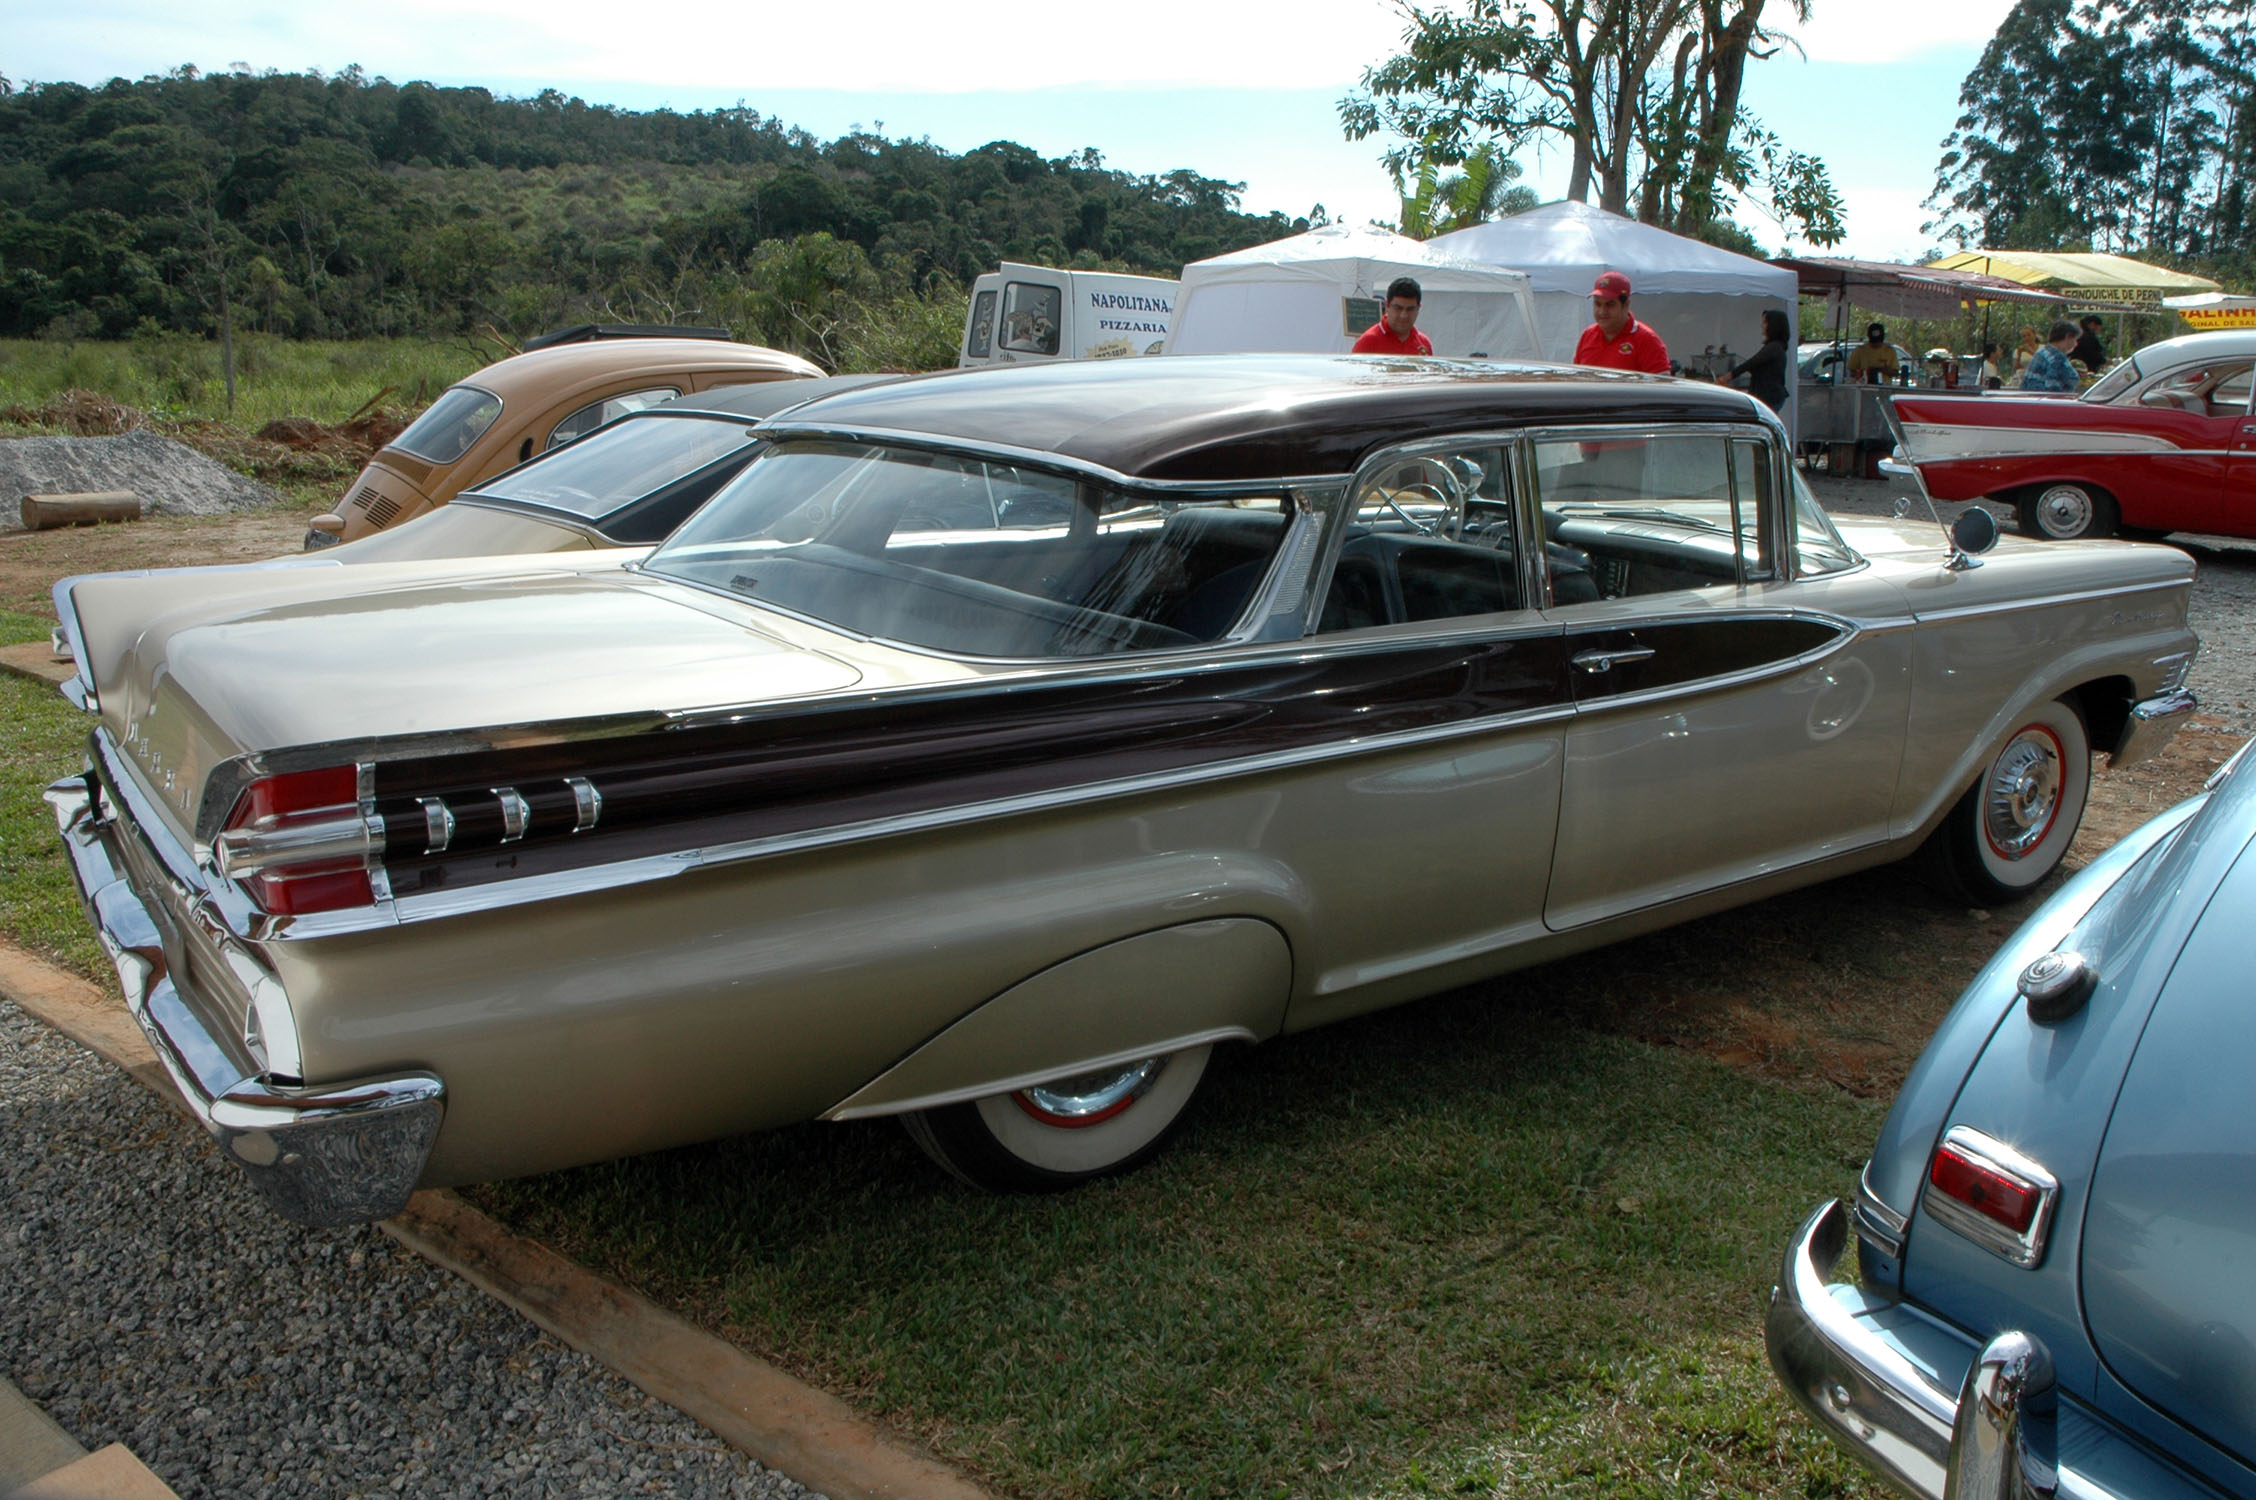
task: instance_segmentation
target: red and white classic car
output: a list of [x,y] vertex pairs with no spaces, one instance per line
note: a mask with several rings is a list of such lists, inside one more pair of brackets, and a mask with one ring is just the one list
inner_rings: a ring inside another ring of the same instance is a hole
[[2012,394],[1904,393],[1892,402],[1899,429],[1898,457],[1915,467],[1935,500],[1993,499],[2014,505],[2023,534],[2054,539],[2160,535],[2174,530],[2256,537],[2256,415],[2251,409],[2256,329],[2194,334],[2149,346],[2122,362],[2076,399]]

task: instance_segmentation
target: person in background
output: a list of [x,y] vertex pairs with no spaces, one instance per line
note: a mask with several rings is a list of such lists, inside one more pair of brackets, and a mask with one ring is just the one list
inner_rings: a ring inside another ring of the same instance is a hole
[[1422,304],[1422,289],[1415,279],[1404,275],[1392,281],[1387,290],[1380,320],[1358,338],[1350,351],[1359,354],[1384,354],[1406,356],[1432,356],[1433,347],[1429,339],[1415,327]]
[[2002,349],[1996,341],[1988,341],[1982,347],[1980,369],[1980,389],[1991,390],[2002,388],[2004,381],[2004,373],[2001,367]]
[[1625,274],[1608,270],[1597,277],[1592,290],[1593,323],[1580,336],[1573,360],[1578,365],[1660,374],[1670,373],[1670,363],[1664,340],[1630,313],[1631,282]]
[[2080,335],[2068,357],[2092,373],[2100,373],[2107,361],[2107,356],[2099,335],[2104,323],[2098,314],[2088,314],[2080,320]]
[[2080,388],[2080,378],[2069,358],[2069,352],[2077,342],[2079,331],[2074,324],[2061,320],[2051,324],[2049,341],[2036,351],[2023,378],[2023,390],[2074,393]]
[[1761,347],[1747,359],[1732,367],[1725,378],[1734,381],[1744,374],[1749,392],[1775,412],[1781,412],[1787,398],[1791,330],[1786,314],[1780,309],[1765,309],[1762,313],[1763,337]]
[[1884,323],[1874,322],[1867,326],[1865,342],[1850,353],[1847,364],[1850,383],[1868,382],[1884,384],[1893,382],[1900,370],[1900,358],[1892,345],[1888,343]]
[[2026,325],[2021,329],[2020,342],[2014,354],[2012,375],[2017,386],[2041,346],[2036,330]]

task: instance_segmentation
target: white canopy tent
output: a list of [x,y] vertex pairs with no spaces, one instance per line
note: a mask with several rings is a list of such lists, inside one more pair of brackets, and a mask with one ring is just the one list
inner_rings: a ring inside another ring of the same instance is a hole
[[1433,343],[1436,356],[1502,359],[1542,358],[1528,276],[1438,253],[1430,245],[1378,229],[1330,225],[1291,238],[1188,264],[1183,270],[1172,327],[1161,352],[1167,355],[1236,352],[1345,352],[1378,317],[1390,281],[1408,275],[1421,284],[1422,304],[1418,327]]
[[[1718,373],[1761,347],[1761,310],[1776,307],[1796,327],[1799,279],[1791,271],[1578,202],[1564,201],[1434,238],[1428,248],[1485,265],[1524,271],[1530,278],[1544,358],[1571,361],[1579,335],[1591,320],[1589,297],[1597,275],[1609,270],[1622,272],[1632,282],[1631,311],[1660,334],[1676,364],[1701,373]],[[1790,434],[1794,430],[1793,379],[1788,378],[1789,405],[1783,416]]]

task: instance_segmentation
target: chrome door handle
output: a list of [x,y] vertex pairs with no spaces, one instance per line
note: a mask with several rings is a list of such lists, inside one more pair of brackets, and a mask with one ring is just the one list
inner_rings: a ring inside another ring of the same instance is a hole
[[1615,664],[1641,661],[1652,658],[1656,653],[1653,647],[1635,646],[1611,650],[1591,649],[1578,653],[1571,659],[1574,666],[1587,673],[1601,675],[1610,671]]

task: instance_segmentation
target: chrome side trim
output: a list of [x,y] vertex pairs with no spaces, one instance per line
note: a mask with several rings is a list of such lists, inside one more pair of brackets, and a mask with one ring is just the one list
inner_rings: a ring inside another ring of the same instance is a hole
[[780,413],[756,425],[761,436],[776,445],[794,440],[839,441],[901,447],[974,459],[1000,462],[1074,477],[1094,479],[1122,489],[1178,496],[1202,495],[1215,497],[1280,494],[1289,488],[1342,483],[1349,477],[1341,474],[1312,474],[1233,481],[1161,480],[1132,477],[1101,465],[1045,449],[1022,448],[1014,445],[946,437],[921,431],[785,420],[789,413]]
[[1900,1259],[1905,1245],[1908,1218],[1885,1203],[1872,1188],[1869,1161],[1860,1176],[1852,1226],[1859,1238],[1890,1259]]
[[2159,591],[2184,590],[2190,585],[2185,580],[2157,580],[2150,582],[2069,594],[2052,595],[2038,601],[2025,599],[1941,610],[1920,612],[1916,618],[1923,624],[1998,614],[2026,614],[2032,609],[2087,602]]
[[1255,1033],[1239,1025],[1207,1030],[1094,1057],[1064,1066],[879,1105],[834,1109],[819,1117],[827,1121],[840,1121],[895,1115],[972,1101],[1169,1054],[1195,1047],[1226,1042],[1256,1043]]
[[[437,1076],[419,1070],[308,1087],[276,1073],[246,1074],[182,996],[186,977],[172,970],[158,922],[128,881],[111,844],[118,825],[100,813],[88,777],[58,781],[46,791],[76,880],[104,948],[112,958],[128,1007],[189,1110],[278,1214],[299,1223],[329,1228],[392,1216],[402,1209],[421,1176],[442,1119],[444,1086]],[[272,1034],[289,1016],[286,999],[253,995],[264,1046],[296,1059],[296,1039]]]
[[[325,935],[359,928],[435,919],[670,877],[703,868],[888,837],[911,835],[994,819],[1063,808],[1182,786],[1192,777],[1169,771],[859,823],[700,847],[549,875],[530,876],[454,892],[440,891],[396,896],[389,911],[305,930]],[[1564,704],[1474,721],[1245,758],[1199,769],[1195,779],[1218,780],[1263,774],[1347,756],[1438,743],[1571,718],[1576,708]],[[352,918],[354,913],[328,913],[321,916]]]

